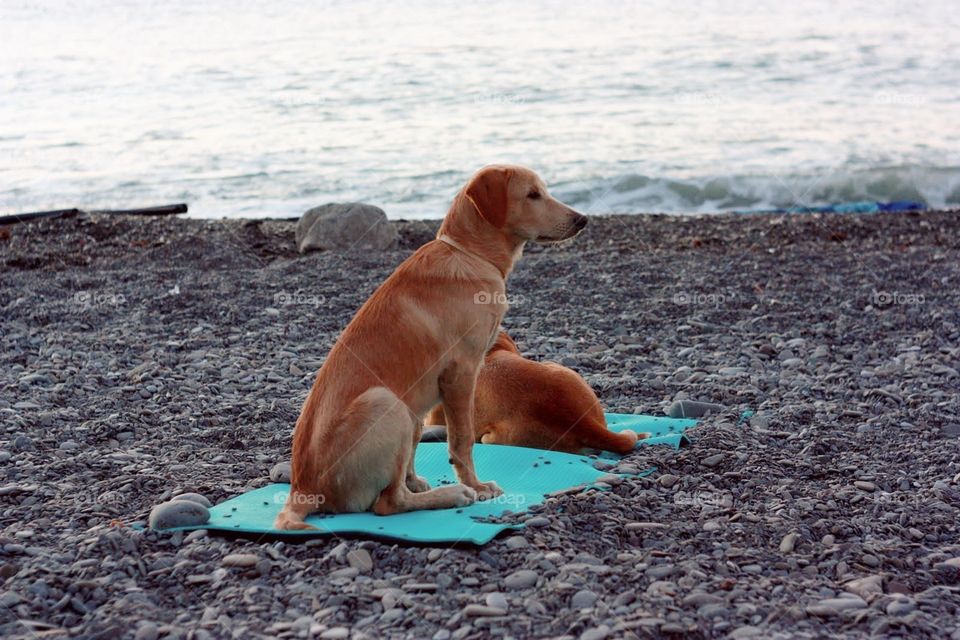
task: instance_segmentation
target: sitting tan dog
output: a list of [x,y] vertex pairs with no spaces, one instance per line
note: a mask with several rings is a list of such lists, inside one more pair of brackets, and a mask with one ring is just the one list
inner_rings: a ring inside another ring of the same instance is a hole
[[[435,240],[424,245],[397,268],[360,309],[338,339],[319,372],[298,419],[293,438],[290,494],[274,525],[281,530],[314,528],[303,521],[311,513],[363,512],[372,509],[376,514],[464,506],[502,493],[495,483],[478,480],[472,460],[475,385],[479,369],[506,310],[505,281],[527,242],[555,242],[574,237],[586,224],[588,218],[550,197],[542,180],[527,168],[491,165],[478,172],[455,198]],[[422,417],[441,400],[446,408],[451,461],[460,484],[431,489],[414,471],[414,452],[422,431]]]
[[[629,430],[614,432],[608,430],[600,401],[585,380],[572,370],[556,363],[531,361],[522,357],[514,342],[504,331],[500,331],[496,341],[485,357],[484,364],[479,373],[476,389],[474,424],[476,442],[528,447],[578,453],[602,450],[625,454],[631,451],[639,439],[649,437],[646,433],[638,434]],[[446,425],[444,407],[441,403],[433,410],[425,421],[427,425]]]

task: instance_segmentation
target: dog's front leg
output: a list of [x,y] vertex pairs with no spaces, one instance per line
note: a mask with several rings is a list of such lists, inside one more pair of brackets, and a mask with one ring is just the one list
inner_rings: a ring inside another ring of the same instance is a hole
[[480,500],[485,500],[501,495],[502,491],[495,482],[481,482],[476,475],[472,457],[472,451],[475,437],[474,430],[474,398],[478,367],[469,369],[452,365],[440,376],[439,385],[447,424],[448,444],[452,464],[459,482],[475,490]]

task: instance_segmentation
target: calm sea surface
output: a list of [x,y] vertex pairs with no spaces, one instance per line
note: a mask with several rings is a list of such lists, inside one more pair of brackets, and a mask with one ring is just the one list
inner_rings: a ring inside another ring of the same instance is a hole
[[382,206],[391,217],[439,217],[467,175],[484,163],[517,162],[536,168],[564,200],[590,213],[656,211],[679,212],[736,210],[861,200],[916,199],[938,207],[960,204],[960,11],[954,1],[886,2],[880,0],[780,1],[512,2],[473,3],[126,0],[3,0],[0,4],[0,213],[76,206],[94,208],[188,202],[193,216],[291,216],[328,201],[361,200]]

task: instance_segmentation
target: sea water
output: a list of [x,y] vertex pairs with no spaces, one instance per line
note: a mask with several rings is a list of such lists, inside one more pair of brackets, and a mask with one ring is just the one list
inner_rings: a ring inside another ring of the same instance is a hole
[[187,202],[192,216],[278,217],[300,215],[306,208],[332,201],[360,200],[382,206],[392,218],[438,218],[469,174],[488,162],[522,163],[540,171],[556,195],[587,213],[704,212],[818,205],[845,201],[910,199],[935,207],[960,205],[960,13],[950,0],[919,3],[876,0],[747,1],[433,2],[190,0],[1,0],[0,5],[0,214],[63,207],[109,208]]

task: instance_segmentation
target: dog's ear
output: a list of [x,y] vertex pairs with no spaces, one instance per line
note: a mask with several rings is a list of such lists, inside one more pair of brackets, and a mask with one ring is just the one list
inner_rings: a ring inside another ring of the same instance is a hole
[[506,221],[508,205],[508,189],[509,181],[512,176],[512,170],[504,167],[490,167],[482,170],[471,180],[465,191],[465,195],[474,205],[481,216],[494,227],[501,228],[505,225]]

